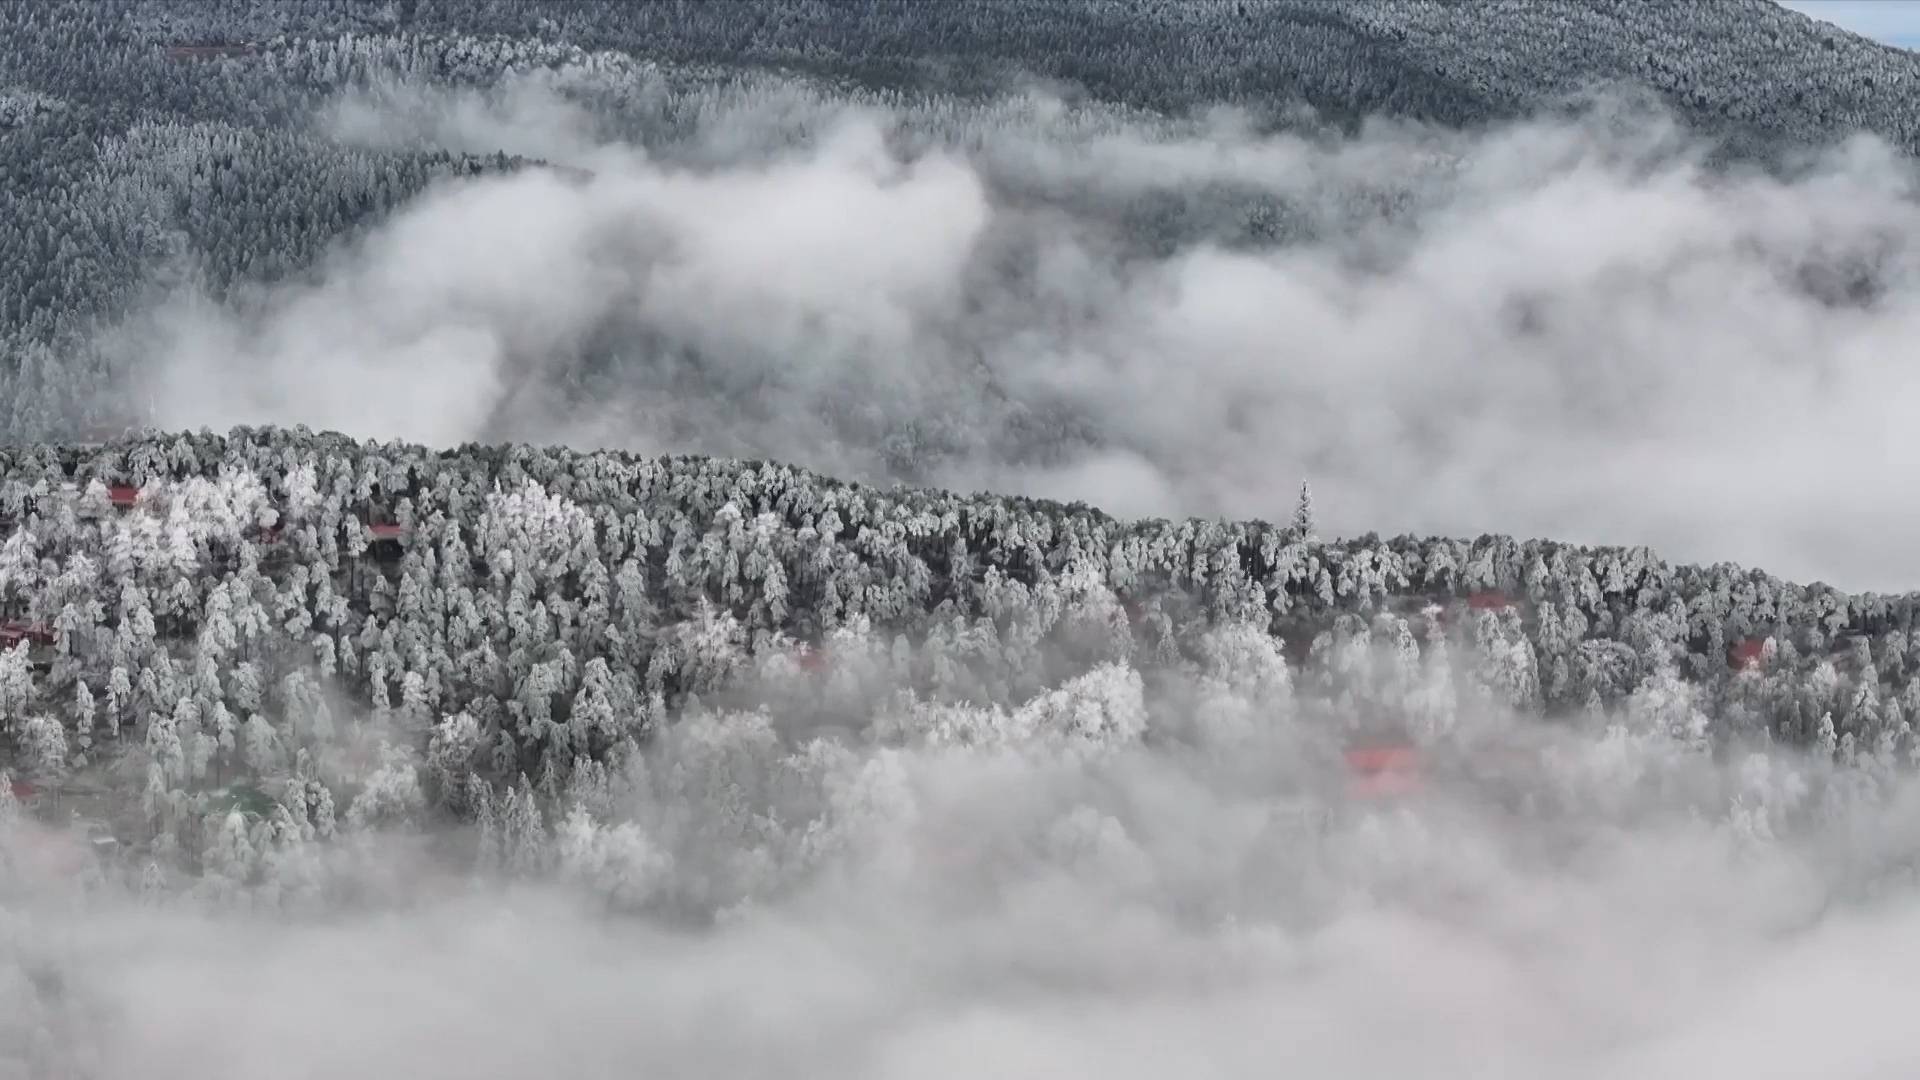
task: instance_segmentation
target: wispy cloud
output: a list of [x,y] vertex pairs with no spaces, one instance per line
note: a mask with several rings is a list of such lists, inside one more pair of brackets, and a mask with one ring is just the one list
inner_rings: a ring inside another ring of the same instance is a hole
[[[711,921],[620,915],[563,888],[425,890],[425,859],[342,842],[343,858],[391,863],[407,903],[384,908],[342,903],[317,920],[183,902],[10,903],[0,960],[7,1000],[0,1053],[63,1025],[102,1075],[214,1080],[259,1076],[292,1061],[315,1080],[396,1074],[440,1078],[834,1075],[855,1078],[1270,1076],[1277,1061],[1305,1075],[1616,1080],[1700,1075],[1883,1077],[1920,1067],[1904,1022],[1920,999],[1906,973],[1920,957],[1920,910],[1868,898],[1915,850],[1911,790],[1878,801],[1847,785],[1808,796],[1830,773],[1784,752],[1722,768],[1630,718],[1611,731],[1555,735],[1528,786],[1554,799],[1525,814],[1439,777],[1410,807],[1345,807],[1324,801],[1306,718],[1294,709],[1265,632],[1255,631],[1183,698],[1142,694],[1139,681],[1100,677],[1061,689],[1058,721],[1147,718],[1155,737],[1119,725],[1094,738],[985,737],[1020,725],[988,710],[950,705],[938,718],[876,713],[875,728],[912,732],[904,741],[797,745],[782,737],[781,713],[696,712],[651,747],[616,801],[647,853],[620,869],[629,895],[684,896]],[[67,971],[57,995],[30,987],[26,972]],[[1487,712],[1467,718],[1498,739],[1505,720]]]
[[[1789,178],[1717,173],[1699,165],[1701,150],[1655,116],[1624,123],[1525,123],[1474,136],[1386,124],[1334,141],[1254,133],[1230,113],[1171,124],[1076,114],[1036,99],[935,116],[939,137],[902,135],[927,115],[845,105],[782,86],[704,104],[693,149],[596,144],[547,87],[484,101],[453,97],[384,108],[412,136],[549,154],[596,171],[590,183],[542,172],[445,185],[258,311],[239,313],[183,298],[155,312],[139,339],[165,424],[296,422],[439,443],[501,437],[779,457],[854,475],[1081,498],[1120,513],[1283,517],[1302,476],[1313,479],[1329,529],[1539,535],[1586,542],[1649,543],[1672,559],[1740,561],[1799,578],[1881,589],[1908,585],[1920,521],[1898,498],[1920,447],[1908,418],[1920,403],[1920,373],[1901,358],[1920,324],[1911,271],[1920,229],[1909,166],[1881,145],[1858,140]],[[1295,242],[1243,246],[1248,214],[1279,213]],[[382,112],[359,108],[341,130],[368,138]]]

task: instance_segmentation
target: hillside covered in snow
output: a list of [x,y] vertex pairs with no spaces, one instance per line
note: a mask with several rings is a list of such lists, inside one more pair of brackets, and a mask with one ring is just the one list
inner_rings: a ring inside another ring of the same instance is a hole
[[[42,447],[1,456],[0,606],[11,641],[0,683],[17,774],[57,788],[65,773],[105,771],[145,787],[137,836],[195,854],[208,810],[237,781],[306,794],[259,817],[259,830],[331,831],[337,819],[473,810],[531,780],[556,802],[572,779],[626,768],[674,717],[719,701],[771,699],[796,732],[898,708],[906,731],[956,722],[967,739],[1008,724],[1064,725],[1060,734],[1138,736],[1146,698],[1161,681],[1248,676],[1243,663],[1289,687],[1288,706],[1323,711],[1334,728],[1398,730],[1443,739],[1468,715],[1496,710],[1604,731],[1616,723],[1729,758],[1775,742],[1815,746],[1826,760],[1891,772],[1920,754],[1909,718],[1920,703],[1920,671],[1909,653],[1918,597],[1843,594],[1729,566],[1670,566],[1643,550],[1585,548],[1502,537],[1323,540],[1313,533],[1310,493],[1290,524],[1114,519],[1083,505],[848,485],[776,463],[475,446],[444,451],[271,429],[238,429],[226,436],[156,436],[85,448]],[[1057,716],[1049,696],[1070,685],[1094,695]]]
[[1901,1024],[1919,925],[1919,517],[1907,507],[1920,383],[1904,358],[1920,329],[1919,60],[1768,3],[910,0],[608,3],[561,0],[59,0],[0,8],[0,1076],[223,1080],[259,1076],[1113,1077],[1400,1076],[1908,1075],[1920,1067]]

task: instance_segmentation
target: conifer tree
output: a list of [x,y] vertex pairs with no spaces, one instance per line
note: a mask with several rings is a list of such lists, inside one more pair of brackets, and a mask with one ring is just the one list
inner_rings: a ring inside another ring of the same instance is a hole
[[1317,539],[1313,503],[1309,482],[1303,479],[1300,485],[1292,526],[1295,536],[1301,540],[1310,542]]

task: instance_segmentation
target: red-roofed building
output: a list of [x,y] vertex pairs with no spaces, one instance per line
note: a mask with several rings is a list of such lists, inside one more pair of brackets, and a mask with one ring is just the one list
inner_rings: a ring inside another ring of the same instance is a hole
[[1496,590],[1485,590],[1472,593],[1467,599],[1469,608],[1475,610],[1500,611],[1512,608],[1513,604],[1510,598],[1503,592]]
[[1376,743],[1351,747],[1344,754],[1349,773],[1348,793],[1363,798],[1376,798],[1407,794],[1420,788],[1420,755],[1417,747],[1407,743]]
[[10,649],[24,642],[43,645],[51,645],[55,643],[55,634],[51,628],[43,624],[10,621],[0,624],[0,649]]
[[1729,651],[1729,664],[1736,670],[1759,670],[1764,664],[1764,651],[1767,639],[1755,637],[1743,640],[1735,644]]
[[397,564],[404,556],[409,529],[394,521],[370,521],[365,524],[368,540],[367,557],[374,563],[389,565]]

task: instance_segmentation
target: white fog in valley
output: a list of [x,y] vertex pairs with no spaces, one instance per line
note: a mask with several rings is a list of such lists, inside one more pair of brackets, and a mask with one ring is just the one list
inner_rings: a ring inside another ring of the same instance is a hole
[[[768,658],[738,696],[773,708],[698,707],[595,807],[553,825],[559,884],[515,889],[449,873],[402,839],[356,834],[303,870],[275,870],[291,895],[302,876],[354,883],[344,904],[252,910],[230,893],[17,892],[7,910],[7,949],[19,963],[6,1014],[12,1034],[64,1041],[96,1075],[218,1080],[280,1073],[315,1078],[696,1075],[722,1077],[1257,1077],[1284,1066],[1300,1075],[1572,1078],[1906,1076],[1920,1061],[1902,1021],[1920,1002],[1910,980],[1920,919],[1910,899],[1917,791],[1893,782],[1877,797],[1830,769],[1783,752],[1713,764],[1670,734],[1690,709],[1680,683],[1656,679],[1610,724],[1548,733],[1525,813],[1475,786],[1441,781],[1406,804],[1350,802],[1314,750],[1325,733],[1263,633],[1217,629],[1191,682],[1106,665],[1014,710],[904,704],[885,693],[886,644],[843,631],[837,716],[871,716],[836,733],[785,720],[791,662]],[[1452,717],[1446,738],[1493,747],[1539,725],[1488,710]],[[1368,679],[1402,678],[1383,652]],[[535,855],[509,838],[506,865]]]
[[[0,602],[59,628],[0,656],[6,775],[120,805],[122,862],[101,873],[0,781],[0,1080],[819,1078],[866,1080],[1457,1078],[1461,1080],[1897,1080],[1920,1075],[1920,796],[1913,610],[1655,564],[1637,552],[1321,544],[1333,534],[1550,537],[1866,590],[1912,588],[1920,409],[1920,214],[1912,160],[1864,136],[1768,170],[1729,166],[1660,110],[1599,93],[1532,120],[1461,132],[1398,122],[1269,130],[1229,108],[1173,120],[1016,87],[994,100],[865,95],[764,75],[672,83],[590,56],[480,93],[369,83],[333,101],[301,136],[353,147],[518,155],[527,167],[442,181],[278,283],[203,290],[163,273],[93,338],[156,428],[281,424],[438,446],[513,443],[768,459],[842,478],[1073,500],[1126,517],[1301,518],[1297,529],[1142,533],[1049,506],[863,496],[811,474],[477,450],[434,460],[297,433],[9,456],[15,498],[0,545]],[[140,179],[220,140],[140,122],[101,153],[119,207],[162,196]],[[1341,750],[1371,728],[1395,728],[1424,755],[1415,791],[1363,797]]]
[[[390,91],[345,98],[321,123],[337,139],[525,153],[592,173],[531,172],[440,185],[326,262],[312,279],[234,309],[173,294],[129,327],[151,385],[140,391],[163,427],[281,422],[441,444],[500,439],[787,459],[851,476],[1077,499],[1124,516],[1282,517],[1301,478],[1311,478],[1329,532],[1545,535],[1574,542],[1645,544],[1678,561],[1731,561],[1853,589],[1899,589],[1920,522],[1892,498],[1920,458],[1911,423],[1920,390],[1906,347],[1920,324],[1911,278],[1919,226],[1910,164],[1864,138],[1774,177],[1716,170],[1659,115],[1605,104],[1583,121],[1538,121],[1467,136],[1379,122],[1350,137],[1260,136],[1229,111],[1178,123],[1025,97],[979,106],[848,105],[789,84],[751,82],[682,102],[674,145],[652,153],[605,139],[557,76],[484,97]],[[1204,223],[1153,251],[1117,242],[1113,208],[1161,198],[1196,222],[1222,216],[1223,193],[1276,200],[1296,241],[1252,247],[1208,240]]]

